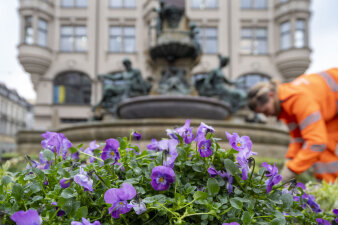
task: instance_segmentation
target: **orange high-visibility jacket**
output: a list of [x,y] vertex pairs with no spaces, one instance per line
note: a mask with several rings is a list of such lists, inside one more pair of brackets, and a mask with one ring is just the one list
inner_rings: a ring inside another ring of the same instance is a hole
[[281,112],[278,118],[285,122],[289,128],[291,138],[289,148],[286,155],[290,160],[287,165],[289,169],[298,174],[303,172],[313,166],[316,177],[329,181],[334,181],[338,176],[338,119],[338,68],[334,68],[317,74],[302,75],[293,81],[279,86],[278,90],[278,94],[281,104]]

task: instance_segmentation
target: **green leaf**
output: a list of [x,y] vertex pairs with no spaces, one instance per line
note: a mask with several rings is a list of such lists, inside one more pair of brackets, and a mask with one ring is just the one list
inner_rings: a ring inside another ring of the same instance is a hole
[[67,150],[69,150],[71,154],[73,154],[77,152],[77,149],[73,147],[71,147]]
[[197,172],[203,172],[203,170],[202,166],[194,164],[192,167],[193,170]]
[[81,207],[78,209],[77,209],[76,213],[76,217],[80,219],[83,217],[86,218],[88,214],[88,210],[87,206],[83,206]]
[[1,183],[4,187],[5,186],[11,182],[13,180],[8,176],[4,176],[3,178],[2,176]]
[[241,220],[242,218],[243,224],[244,225],[249,225],[251,222],[251,217],[249,212],[247,211],[246,210],[243,214]]
[[236,199],[232,198],[234,199],[230,199],[230,202],[231,206],[237,209],[242,209],[243,205],[243,201],[242,203],[240,200]]
[[285,225],[286,223],[285,219],[283,218],[277,218],[273,219],[270,223],[270,225]]
[[225,159],[224,162],[224,166],[227,171],[233,176],[235,176],[238,172],[239,174],[239,170],[238,168],[234,163],[233,161],[229,159]]
[[40,184],[38,183],[32,183],[34,184],[30,185],[30,190],[33,192],[31,193],[35,193],[38,192],[42,189]]
[[67,188],[68,189],[63,190],[61,194],[61,197],[67,199],[71,198],[76,197],[76,193],[74,193],[71,189]]
[[54,153],[51,151],[47,149],[46,148],[43,152],[43,158],[44,158],[49,161],[54,159]]
[[196,191],[193,196],[194,200],[203,200],[208,198],[208,194],[204,192],[200,191]]
[[207,182],[207,187],[209,195],[214,196],[219,192],[220,188],[216,179],[214,178],[209,178]]
[[42,199],[43,199],[43,197],[39,195],[36,195],[38,196],[34,196],[32,199],[32,202],[38,201]]
[[13,186],[12,190],[12,194],[18,202],[19,201],[23,198],[23,193],[24,189],[23,188],[20,184],[16,183]]
[[283,206],[285,209],[289,209],[292,205],[293,203],[293,199],[292,195],[288,194],[284,194],[281,196],[281,200],[283,201]]

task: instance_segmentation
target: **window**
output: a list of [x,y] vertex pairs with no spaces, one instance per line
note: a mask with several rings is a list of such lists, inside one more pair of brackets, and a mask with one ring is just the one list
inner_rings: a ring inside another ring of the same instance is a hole
[[62,0],[61,2],[61,6],[67,8],[86,8],[87,6],[87,0]]
[[200,28],[197,28],[198,33],[197,36],[198,41],[200,44],[204,53],[214,54],[218,52],[218,49],[217,28],[213,27],[204,27]]
[[256,83],[261,82],[269,81],[271,78],[265,75],[259,74],[248,74],[246,75],[240,76],[236,81],[236,88],[243,90],[247,92],[249,91],[251,87],[255,85]]
[[241,0],[241,9],[266,9],[267,7],[267,0]]
[[304,48],[306,46],[305,29],[305,20],[301,19],[298,19],[296,22],[296,28],[294,36],[294,39],[295,43],[294,44],[296,48]]
[[38,45],[46,47],[47,45],[47,30],[48,24],[45,20],[41,19],[39,19],[38,22]]
[[87,30],[85,26],[62,26],[61,29],[61,51],[68,52],[83,52],[87,50]]
[[204,8],[210,9],[214,9],[218,8],[218,0],[191,0],[191,8],[196,9],[206,9]]
[[288,21],[283,23],[280,26],[280,49],[283,50],[287,49],[291,47],[291,43],[290,26],[290,22]]
[[32,23],[32,18],[31,16],[27,16],[26,18],[25,16],[24,38],[24,43],[29,44],[33,44],[34,40],[34,33]]
[[59,104],[90,104],[91,90],[91,81],[88,76],[82,73],[78,72],[67,72],[57,76],[54,81],[54,103]]
[[127,52],[125,53],[135,52],[135,28],[133,27],[110,26],[109,49],[109,51],[112,52]]
[[109,3],[111,8],[136,8],[136,0],[110,0]]
[[242,28],[241,31],[241,48],[240,52],[243,54],[247,54],[258,55],[267,54],[267,29],[265,28]]

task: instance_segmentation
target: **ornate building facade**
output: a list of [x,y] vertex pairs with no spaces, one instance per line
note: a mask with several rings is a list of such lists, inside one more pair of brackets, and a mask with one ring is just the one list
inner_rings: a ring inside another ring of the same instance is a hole
[[[52,129],[61,125],[88,120],[92,116],[91,108],[101,100],[102,90],[98,75],[123,71],[122,60],[127,57],[132,61],[133,67],[141,70],[143,77],[151,77],[148,49],[156,43],[156,33],[155,29],[157,16],[156,10],[159,6],[159,0],[19,0],[20,29],[21,33],[18,58],[25,70],[30,74],[37,96],[35,108],[35,129]],[[186,0],[185,4],[187,17],[198,25],[198,39],[203,51],[199,64],[194,67],[193,72],[196,76],[207,73],[218,66],[218,52],[230,58],[230,65],[223,71],[229,79],[237,80],[237,87],[245,90],[258,81],[274,78],[284,81],[289,81],[305,72],[310,63],[310,55],[309,38],[310,0]]]
[[14,151],[16,147],[15,140],[15,135],[19,129],[33,129],[33,109],[31,104],[24,99],[18,95],[16,91],[8,89],[4,84],[0,83],[0,155],[5,152],[9,152]]

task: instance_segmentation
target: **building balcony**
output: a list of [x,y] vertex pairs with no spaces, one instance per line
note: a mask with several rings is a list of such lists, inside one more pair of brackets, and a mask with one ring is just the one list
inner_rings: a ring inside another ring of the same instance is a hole
[[21,44],[17,47],[19,51],[18,58],[25,71],[31,74],[36,74],[43,75],[47,70],[51,64],[52,60],[52,52],[49,48],[43,47],[36,45]]
[[276,64],[278,69],[286,81],[290,81],[301,75],[306,71],[310,64],[310,58],[311,50],[308,48],[291,48],[289,49],[277,52],[276,57]]
[[20,12],[23,11],[27,10],[38,11],[46,14],[51,17],[53,17],[54,13],[54,0],[20,0],[20,5],[19,10]]
[[289,1],[281,3],[278,1],[276,1],[275,8],[275,17],[278,21],[280,18],[284,18],[286,16],[296,13],[304,13],[309,15],[310,13],[310,7],[311,1],[309,0],[289,0]]

